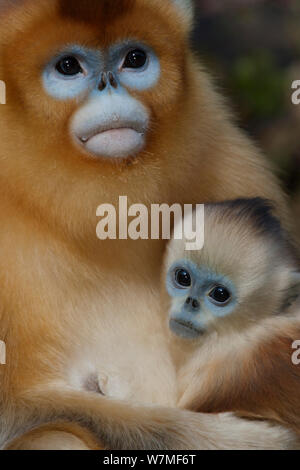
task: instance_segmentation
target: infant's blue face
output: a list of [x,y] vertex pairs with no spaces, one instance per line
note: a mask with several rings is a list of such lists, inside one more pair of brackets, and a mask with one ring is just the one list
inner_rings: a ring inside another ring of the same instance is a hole
[[231,280],[224,276],[216,273],[205,267],[198,267],[195,263],[183,259],[174,263],[169,270],[167,276],[167,290],[171,300],[171,306],[169,322],[171,330],[178,336],[189,339],[194,339],[206,332],[212,319],[221,318],[232,314],[237,304],[235,287]]

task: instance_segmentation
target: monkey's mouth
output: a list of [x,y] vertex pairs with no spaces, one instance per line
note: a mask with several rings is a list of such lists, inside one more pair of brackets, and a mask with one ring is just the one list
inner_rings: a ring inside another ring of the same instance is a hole
[[96,156],[100,156],[108,158],[124,158],[135,154],[141,151],[144,146],[145,140],[145,129],[137,123],[110,123],[109,125],[103,126],[92,130],[87,134],[77,137],[81,145],[83,145],[88,152]]
[[199,327],[197,327],[191,322],[186,321],[177,319],[171,319],[170,322],[170,328],[175,335],[185,338],[192,339],[196,338],[204,334],[204,330]]

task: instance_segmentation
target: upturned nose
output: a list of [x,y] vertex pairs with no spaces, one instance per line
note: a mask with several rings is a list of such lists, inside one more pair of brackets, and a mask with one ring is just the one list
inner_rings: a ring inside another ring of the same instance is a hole
[[194,298],[190,297],[189,296],[186,300],[186,305],[190,308],[194,310],[198,310],[200,306],[200,304],[198,300]]
[[112,86],[111,87],[116,89],[118,86],[118,84],[115,76],[113,72],[109,71],[110,72],[102,72],[100,82],[98,88],[101,91],[105,90],[108,86]]

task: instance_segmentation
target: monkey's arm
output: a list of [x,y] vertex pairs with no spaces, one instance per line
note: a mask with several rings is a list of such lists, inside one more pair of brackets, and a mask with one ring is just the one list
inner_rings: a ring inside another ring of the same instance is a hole
[[[279,426],[275,427],[262,422],[246,421],[228,414],[214,415],[208,415],[172,408],[165,408],[154,406],[136,406],[94,395],[90,393],[52,389],[36,391],[32,391],[21,398],[14,406],[14,414],[9,421],[2,418],[7,434],[5,441],[8,448],[15,448],[8,443],[18,438],[18,448],[22,448],[22,435],[46,425],[64,422],[79,426],[95,436],[100,448],[106,448],[118,450],[135,449],[157,450],[228,449],[280,449],[295,448],[294,435]],[[66,427],[66,433],[71,432]],[[85,442],[83,437],[78,437]]]
[[[205,413],[212,413],[235,412],[245,416],[257,416],[287,426],[300,435],[300,405],[299,401],[300,381],[300,366],[293,364],[292,357],[293,352],[292,345],[294,341],[300,337],[299,310],[295,314],[278,316],[263,321],[258,327],[253,329],[252,333],[248,331],[248,343],[251,347],[236,351],[234,347],[227,352],[223,349],[223,355],[215,358],[211,363],[207,361],[206,370],[201,370],[201,374],[185,375],[183,380],[190,385],[183,392],[178,406],[182,408]],[[196,371],[196,365],[194,361],[188,369]],[[235,344],[232,340],[228,340],[229,345]],[[244,345],[248,344],[244,340]]]
[[100,446],[95,436],[91,432],[76,424],[59,422],[39,427],[23,435],[9,443],[5,450],[104,450],[103,446]]

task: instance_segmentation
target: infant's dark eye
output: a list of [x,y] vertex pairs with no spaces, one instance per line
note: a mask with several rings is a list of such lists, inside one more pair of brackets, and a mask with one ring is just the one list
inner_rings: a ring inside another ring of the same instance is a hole
[[56,69],[60,74],[68,76],[74,76],[78,74],[83,72],[83,71],[77,58],[73,56],[66,56],[61,59],[60,59],[56,65]]
[[216,303],[219,304],[223,304],[228,303],[231,297],[231,295],[228,289],[222,286],[217,286],[209,293],[209,297]]
[[186,288],[191,286],[191,277],[188,271],[184,269],[178,269],[175,273],[175,280],[177,284],[181,287]]
[[123,68],[128,68],[135,69],[142,68],[145,64],[147,60],[147,56],[146,52],[140,49],[135,49],[137,50],[133,50],[128,53],[123,64]]

